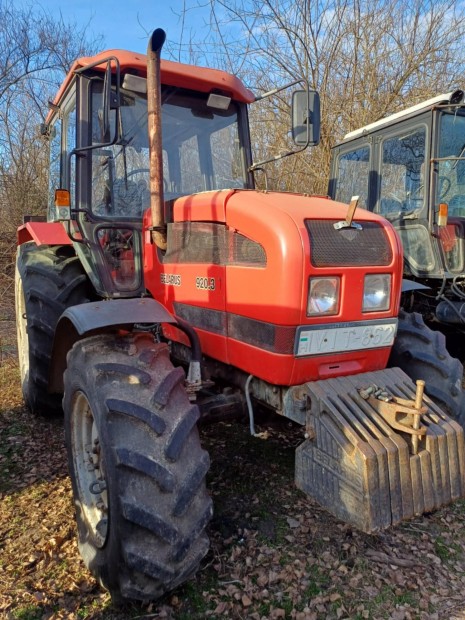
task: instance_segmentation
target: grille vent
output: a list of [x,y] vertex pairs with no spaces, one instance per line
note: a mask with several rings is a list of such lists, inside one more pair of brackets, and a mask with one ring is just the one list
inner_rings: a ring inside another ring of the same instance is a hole
[[176,222],[168,225],[168,249],[163,259],[163,263],[203,263],[221,265],[233,264],[238,265],[245,265],[266,266],[266,254],[263,247],[258,243],[237,232],[228,230],[225,225],[207,222]]
[[364,265],[383,266],[389,265],[392,260],[392,250],[387,236],[382,226],[374,222],[360,222],[363,230],[358,230],[354,228],[348,228],[337,230],[333,226],[336,221],[322,220],[306,220],[306,226],[309,233],[310,242],[311,262],[315,267],[346,266],[360,266]]

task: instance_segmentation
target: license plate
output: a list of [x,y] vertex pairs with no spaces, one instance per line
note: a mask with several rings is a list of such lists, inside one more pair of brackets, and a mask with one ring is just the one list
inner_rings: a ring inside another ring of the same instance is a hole
[[397,319],[387,319],[370,322],[361,322],[338,324],[330,327],[326,326],[299,327],[296,339],[296,356],[316,355],[392,346],[396,334],[397,324]]

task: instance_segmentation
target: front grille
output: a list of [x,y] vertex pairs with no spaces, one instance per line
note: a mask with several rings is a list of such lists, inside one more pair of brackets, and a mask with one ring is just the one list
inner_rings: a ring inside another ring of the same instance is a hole
[[387,236],[383,227],[376,222],[359,222],[362,226],[362,230],[351,228],[344,228],[336,230],[334,226],[335,221],[323,220],[306,220],[306,225],[309,233],[310,243],[310,257],[312,265],[316,267],[345,266],[360,266],[364,265],[381,266],[389,265],[392,260],[392,250]]

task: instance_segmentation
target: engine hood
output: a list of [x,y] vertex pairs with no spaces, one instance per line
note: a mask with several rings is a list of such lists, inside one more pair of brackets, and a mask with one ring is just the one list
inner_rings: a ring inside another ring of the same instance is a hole
[[[243,214],[248,213],[260,218],[264,217],[269,218],[278,217],[285,214],[299,226],[304,219],[312,219],[345,220],[348,208],[347,204],[334,201],[326,197],[290,193],[230,189],[226,190],[204,192],[178,198],[172,202],[170,217],[173,221],[206,221],[229,222],[230,218],[234,219],[234,214]],[[381,222],[390,227],[384,218],[359,207],[355,212],[354,220]]]

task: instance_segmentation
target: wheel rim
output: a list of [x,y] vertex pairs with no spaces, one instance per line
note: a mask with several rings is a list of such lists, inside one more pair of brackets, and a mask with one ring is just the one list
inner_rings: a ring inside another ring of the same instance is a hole
[[101,547],[105,544],[108,533],[108,496],[103,459],[98,430],[89,402],[83,392],[78,391],[74,396],[71,417],[72,422],[71,435],[77,493],[83,517],[87,525],[88,530],[94,540],[97,547]]
[[25,298],[21,278],[17,269],[16,274],[16,289],[15,293],[16,311],[17,336],[18,350],[18,357],[22,387],[24,393],[28,382],[29,368],[29,341],[27,331],[27,322]]

